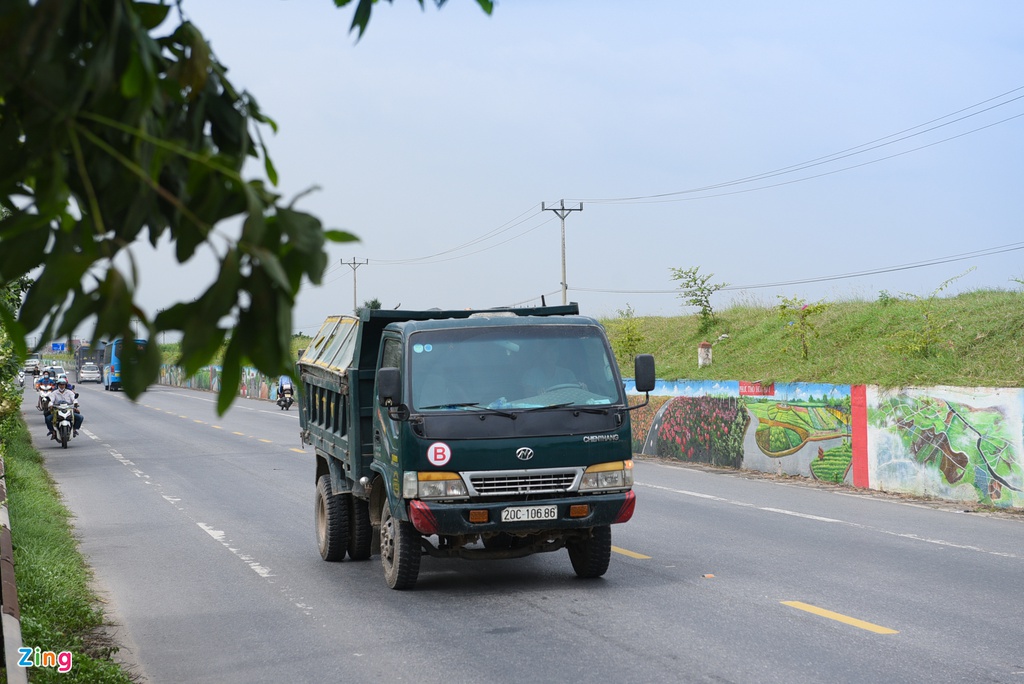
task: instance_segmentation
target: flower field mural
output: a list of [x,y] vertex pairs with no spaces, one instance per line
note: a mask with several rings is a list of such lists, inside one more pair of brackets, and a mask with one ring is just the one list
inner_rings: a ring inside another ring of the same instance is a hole
[[[634,453],[647,453],[653,455],[655,451],[655,444],[652,440],[648,450],[647,442],[654,438],[649,437],[654,420],[664,406],[673,397],[665,396],[650,396],[648,404],[631,412],[632,442],[632,449]],[[642,397],[638,395],[630,395],[629,400],[630,404],[635,406],[642,403]]]
[[675,397],[665,405],[656,422],[657,437],[655,455],[719,466],[738,468],[742,466],[743,450],[743,435],[750,420],[738,397],[703,396],[699,397]]
[[941,388],[888,391],[868,388],[868,466],[870,483],[873,488],[932,496],[953,500],[974,501],[998,507],[1024,507],[1024,391],[1017,389],[965,389]]

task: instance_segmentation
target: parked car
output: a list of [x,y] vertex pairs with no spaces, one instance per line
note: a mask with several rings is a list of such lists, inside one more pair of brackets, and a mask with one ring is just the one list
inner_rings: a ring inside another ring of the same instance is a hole
[[95,363],[85,363],[82,367],[78,374],[77,379],[79,383],[88,382],[94,382],[98,383],[102,380],[100,368]]

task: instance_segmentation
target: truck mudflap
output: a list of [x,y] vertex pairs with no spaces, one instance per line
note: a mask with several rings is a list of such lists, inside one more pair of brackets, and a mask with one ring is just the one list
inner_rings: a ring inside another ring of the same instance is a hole
[[456,503],[440,503],[415,500],[408,502],[408,519],[422,535],[463,536],[505,533],[516,535],[542,534],[560,531],[582,530],[628,521],[632,516],[635,506],[635,494],[631,491],[618,493],[533,500],[526,502],[461,501]]

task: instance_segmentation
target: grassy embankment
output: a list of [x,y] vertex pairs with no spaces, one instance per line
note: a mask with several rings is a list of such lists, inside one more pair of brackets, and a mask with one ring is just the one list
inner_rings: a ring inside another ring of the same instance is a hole
[[[641,339],[636,351],[655,354],[659,379],[738,380],[773,382],[822,382],[836,384],[873,384],[891,388],[913,386],[1024,387],[1024,292],[985,290],[948,298],[902,299],[883,297],[874,302],[852,301],[830,303],[825,311],[812,319],[819,337],[810,337],[808,359],[802,358],[800,341],[793,335],[792,317],[781,319],[776,309],[764,306],[735,306],[717,313],[717,323],[708,334],[699,334],[697,316],[632,318]],[[621,350],[626,318],[604,320],[617,351]],[[697,345],[702,341],[714,342],[712,366],[697,368]],[[632,373],[632,364],[619,355],[624,375]],[[715,342],[722,333],[729,338]]]

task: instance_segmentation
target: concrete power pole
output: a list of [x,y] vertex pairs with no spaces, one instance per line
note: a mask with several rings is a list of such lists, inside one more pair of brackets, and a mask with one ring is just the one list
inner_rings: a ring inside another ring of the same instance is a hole
[[567,304],[566,254],[565,243],[565,219],[572,211],[582,211],[583,206],[581,202],[577,208],[566,208],[563,199],[558,207],[546,207],[544,202],[542,202],[542,211],[553,211],[561,220],[561,264],[562,276],[561,280],[562,290],[562,305]]
[[357,314],[358,307],[357,302],[357,284],[356,271],[359,266],[364,265],[368,263],[368,259],[360,262],[353,258],[351,262],[346,262],[341,259],[341,264],[350,266],[352,268],[353,276],[353,315]]

